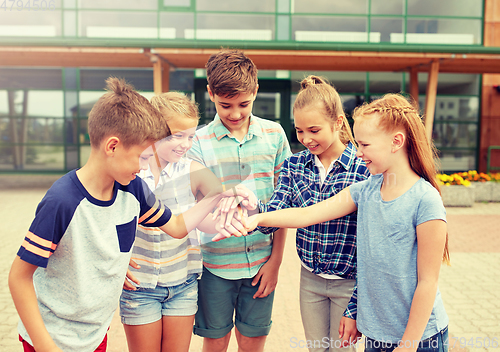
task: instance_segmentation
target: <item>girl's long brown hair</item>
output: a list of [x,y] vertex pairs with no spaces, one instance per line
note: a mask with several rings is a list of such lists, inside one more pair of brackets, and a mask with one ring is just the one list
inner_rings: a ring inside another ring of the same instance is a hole
[[[404,97],[398,94],[388,94],[383,97],[370,103],[361,106],[355,109],[353,116],[354,120],[361,116],[376,113],[380,114],[379,127],[388,132],[402,128],[406,133],[406,140],[407,152],[412,170],[418,175],[430,183],[441,194],[439,184],[436,177],[437,171],[436,163],[437,157],[436,149],[431,141],[428,140],[423,122],[419,113],[409,101]],[[443,257],[443,261],[449,264],[448,238],[447,232]]]
[[345,115],[340,97],[336,90],[325,78],[317,76],[311,75],[301,80],[301,89],[298,94],[293,107],[293,112],[301,109],[313,103],[320,102],[323,104],[325,113],[327,118],[331,119],[332,123],[336,122],[338,117],[342,115],[342,125],[339,131],[339,137],[342,143],[346,145],[350,142],[355,145],[353,135],[350,127]]

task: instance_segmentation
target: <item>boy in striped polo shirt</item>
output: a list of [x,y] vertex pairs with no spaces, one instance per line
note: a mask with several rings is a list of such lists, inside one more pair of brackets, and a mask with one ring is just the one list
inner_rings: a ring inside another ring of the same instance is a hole
[[[282,163],[291,153],[285,133],[281,125],[252,115],[252,107],[258,90],[257,69],[251,60],[238,50],[223,50],[211,56],[206,64],[209,96],[215,104],[217,114],[211,123],[197,131],[193,145],[188,155],[211,169],[220,180],[225,189],[241,183],[254,192],[260,200],[265,202],[270,199]],[[240,351],[262,351],[271,326],[271,315],[273,299],[284,248],[286,229],[280,229],[271,236],[256,232],[248,236],[228,238],[218,242],[211,242],[213,235],[202,234],[201,240],[204,269],[199,285],[198,311],[195,317],[194,333],[204,338],[204,351],[227,350],[232,328],[236,324],[236,336]]]

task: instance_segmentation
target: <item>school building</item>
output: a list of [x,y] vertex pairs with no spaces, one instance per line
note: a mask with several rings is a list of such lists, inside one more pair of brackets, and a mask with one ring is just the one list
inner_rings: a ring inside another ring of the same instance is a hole
[[191,94],[199,104],[203,123],[208,123],[216,112],[206,93],[206,75],[204,66],[209,56],[223,47],[243,49],[259,68],[259,91],[253,114],[277,121],[285,128],[295,151],[301,149],[295,137],[291,109],[302,78],[309,74],[321,75],[329,79],[340,92],[348,118],[356,106],[390,92],[402,92],[418,101],[428,132],[438,149],[442,171],[447,172],[475,169],[485,171],[500,168],[500,0],[140,0],[0,0],[0,173],[62,173],[84,164],[90,151],[87,129],[87,115],[94,103],[103,93],[105,79],[111,75],[125,78],[147,97],[163,91],[176,90]]

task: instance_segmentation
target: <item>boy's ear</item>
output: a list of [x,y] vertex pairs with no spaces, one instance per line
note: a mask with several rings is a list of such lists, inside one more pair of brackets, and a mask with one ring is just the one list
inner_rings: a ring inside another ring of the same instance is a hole
[[215,102],[214,99],[215,101],[214,95],[210,88],[208,84],[207,85],[207,91],[209,95],[211,101],[214,102]]
[[109,156],[113,156],[117,146],[120,144],[120,141],[118,137],[114,136],[107,138],[104,142],[104,149],[105,153]]
[[392,152],[395,152],[400,149],[404,146],[406,137],[404,133],[400,131],[399,131],[394,134],[392,142]]
[[257,84],[254,94],[254,96],[256,96],[259,88],[259,85]]

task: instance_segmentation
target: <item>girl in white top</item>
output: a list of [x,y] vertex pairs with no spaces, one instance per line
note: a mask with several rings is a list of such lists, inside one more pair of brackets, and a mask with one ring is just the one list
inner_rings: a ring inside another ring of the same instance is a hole
[[[202,270],[202,260],[196,228],[182,239],[175,239],[157,228],[149,229],[139,226],[137,231],[132,258],[140,267],[130,271],[140,283],[136,288],[126,281],[120,302],[120,312],[126,335],[130,352],[143,351],[154,352],[177,351],[188,351],[191,337],[194,318],[197,308],[198,277]],[[190,149],[199,118],[197,105],[183,94],[176,92],[168,92],[152,98],[151,102],[163,115],[171,131],[171,135],[153,146],[154,156],[150,158],[148,170],[143,170],[139,175],[158,198],[168,206],[174,214],[181,213],[195,204],[197,198],[220,186],[220,182],[211,171],[200,164],[185,157],[186,152]],[[210,216],[198,227],[209,233],[216,232]]]
[[354,114],[354,135],[359,146],[357,156],[364,160],[372,176],[365,180],[347,187],[331,198],[306,208],[288,209],[254,215],[248,219],[247,226],[249,230],[259,226],[299,228],[341,217],[354,211],[358,210],[357,245],[358,272],[357,281],[357,329],[367,337],[365,348],[369,352],[392,351],[447,351],[447,328],[448,320],[438,288],[438,279],[442,260],[448,263],[447,232],[445,210],[439,193],[432,142],[426,138],[425,129],[417,110],[402,95],[388,94],[382,98],[358,108]]

